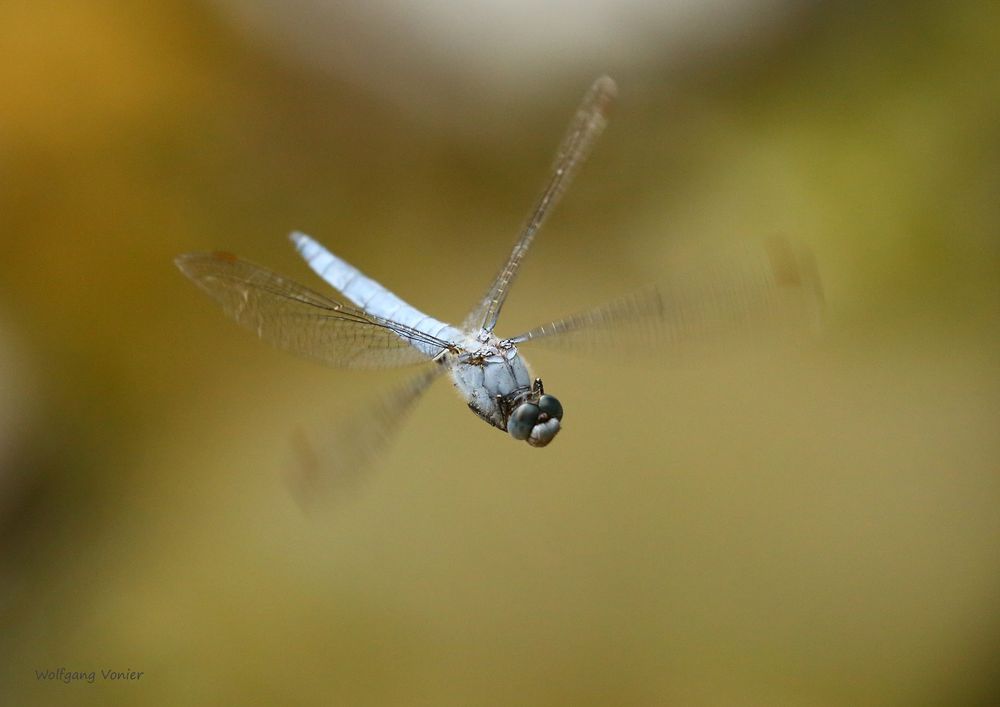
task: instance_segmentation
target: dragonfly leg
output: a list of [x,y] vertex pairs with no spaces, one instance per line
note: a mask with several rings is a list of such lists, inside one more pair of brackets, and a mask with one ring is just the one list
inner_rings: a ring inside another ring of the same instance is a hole
[[536,378],[533,385],[533,391],[539,395],[544,395],[543,383],[541,378]]
[[479,409],[472,403],[468,403],[468,407],[479,417],[493,426],[506,432],[506,427],[500,425],[490,416]]

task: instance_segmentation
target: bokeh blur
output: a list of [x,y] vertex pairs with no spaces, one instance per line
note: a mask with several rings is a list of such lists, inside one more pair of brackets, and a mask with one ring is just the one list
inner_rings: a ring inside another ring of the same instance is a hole
[[[0,697],[2,705],[988,705],[996,697],[1000,618],[1000,15],[997,4],[983,1],[830,3],[784,0],[541,3],[425,2],[6,0],[0,4]],[[812,248],[825,286],[825,335],[801,347],[726,351],[711,360],[633,364],[523,351],[567,409],[564,432],[544,451],[513,442],[470,415],[445,382],[430,391],[366,480],[322,513],[304,515],[282,482],[296,430],[358,417],[399,375],[326,369],[269,348],[230,322],[172,266],[178,252],[226,249],[321,289],[285,237],[303,229],[417,306],[444,320],[460,320],[497,270],[541,184],[564,127],[590,80],[608,72],[621,93],[608,131],[536,243],[499,328],[508,335],[653,280],[675,250],[780,234]],[[37,679],[59,669],[98,673],[94,682]],[[102,680],[101,670],[143,672],[137,681]]]

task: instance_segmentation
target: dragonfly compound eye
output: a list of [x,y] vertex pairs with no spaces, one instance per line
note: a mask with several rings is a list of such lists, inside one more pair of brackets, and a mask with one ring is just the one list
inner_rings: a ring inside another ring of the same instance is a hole
[[561,404],[556,397],[549,395],[543,395],[539,397],[538,406],[541,412],[546,414],[550,418],[561,420],[563,413],[563,409]]
[[534,426],[537,423],[540,412],[539,406],[531,403],[523,403],[516,408],[509,417],[507,425],[507,429],[511,436],[519,440],[526,440],[530,435]]

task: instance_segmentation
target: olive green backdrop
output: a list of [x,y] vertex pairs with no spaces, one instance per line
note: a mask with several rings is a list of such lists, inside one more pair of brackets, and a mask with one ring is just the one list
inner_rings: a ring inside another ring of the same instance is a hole
[[[162,0],[150,3],[0,3],[0,702],[12,705],[957,705],[989,702],[1000,635],[1000,374],[997,318],[1000,313],[1000,16],[990,2],[804,5],[760,32],[737,33],[706,50],[658,48],[654,28],[642,60],[617,61],[615,51],[539,66],[531,81],[498,81],[456,68],[463,58],[438,45],[418,91],[387,93],[357,68],[348,76],[302,60],[230,22],[219,6]],[[444,382],[431,389],[371,475],[318,513],[303,515],[283,485],[296,428],[321,432],[366,410],[400,375],[329,370],[270,349],[231,323],[172,266],[175,253],[226,249],[321,288],[285,238],[302,228],[416,305],[445,320],[459,320],[496,271],[541,184],[565,124],[590,80],[605,71],[621,89],[611,124],[563,204],[545,227],[506,307],[500,333],[513,333],[654,279],[677,250],[780,234],[812,248],[827,292],[826,334],[800,347],[731,348],[700,359],[653,356],[640,364],[524,352],[567,409],[563,433],[544,451],[510,441],[469,414]],[[330,34],[370,58],[373,78],[405,25],[379,34]],[[98,671],[94,684],[38,681],[35,670]],[[101,680],[101,669],[144,671],[142,679],[124,684]]]

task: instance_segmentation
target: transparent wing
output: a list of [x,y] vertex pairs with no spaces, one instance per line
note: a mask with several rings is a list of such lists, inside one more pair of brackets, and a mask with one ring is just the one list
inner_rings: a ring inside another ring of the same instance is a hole
[[371,468],[379,453],[385,450],[405,418],[425,391],[447,369],[442,365],[430,363],[417,374],[373,403],[364,403],[364,414],[344,420],[330,431],[322,435],[322,441],[318,446],[300,429],[293,439],[297,460],[287,477],[290,489],[301,505],[307,509],[324,500],[337,500],[333,497],[355,483]]
[[407,342],[412,341],[430,343],[443,349],[452,348],[452,344],[393,321],[376,317],[354,307],[337,302],[263,268],[226,253],[191,253],[178,256],[175,261],[179,269],[199,287],[220,303],[226,314],[276,347],[334,366],[352,368],[382,368],[408,365],[427,361],[428,357]]
[[819,280],[811,254],[781,239],[774,239],[758,246],[748,245],[726,255],[671,275],[662,283],[631,294],[591,310],[535,328],[511,339],[516,343],[535,342],[568,351],[587,353],[635,354],[657,354],[682,345],[714,342],[743,335],[752,336],[818,328],[822,307],[822,295]]
[[603,130],[607,122],[608,111],[617,93],[616,85],[610,77],[604,76],[596,80],[584,98],[563,140],[555,158],[552,175],[521,233],[505,265],[496,278],[482,302],[466,319],[463,329],[476,331],[481,327],[491,332],[494,328],[511,285],[536,233],[553,207],[565,191],[587,156],[594,142]]

